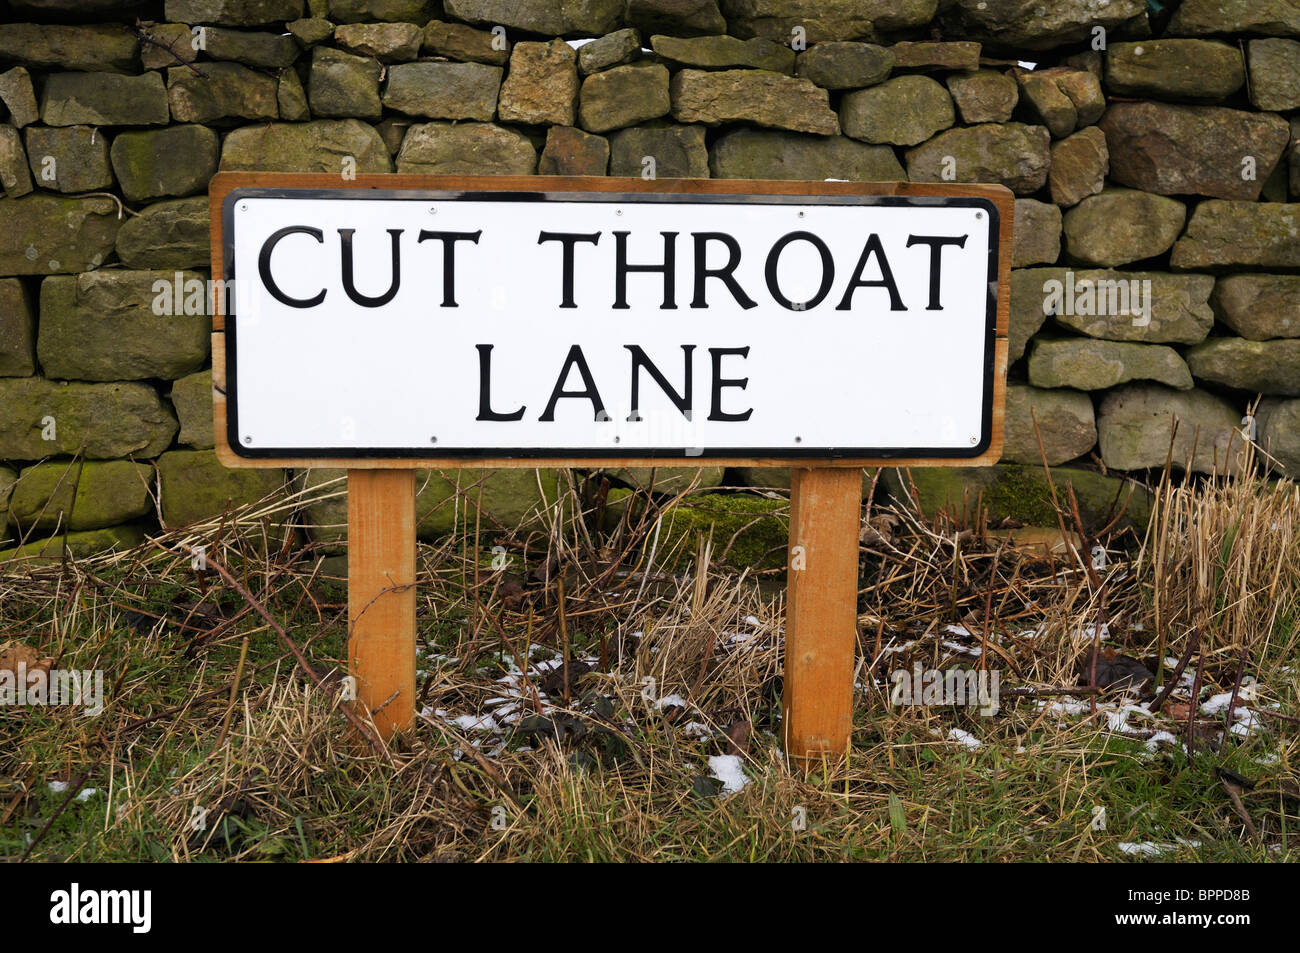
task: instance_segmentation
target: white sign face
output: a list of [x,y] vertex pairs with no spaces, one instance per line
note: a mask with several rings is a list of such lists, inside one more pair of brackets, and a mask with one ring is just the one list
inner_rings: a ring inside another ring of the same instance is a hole
[[790,458],[977,457],[991,440],[999,221],[997,207],[987,198],[576,193],[458,193],[246,188],[232,192],[224,204],[227,290],[226,357],[229,444],[242,457],[786,457]]

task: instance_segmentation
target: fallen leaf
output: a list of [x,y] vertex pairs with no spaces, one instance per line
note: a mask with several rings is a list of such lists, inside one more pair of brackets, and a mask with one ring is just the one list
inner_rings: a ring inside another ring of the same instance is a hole
[[725,732],[727,739],[724,753],[734,755],[747,755],[749,750],[749,739],[752,729],[752,724],[747,720],[737,720],[728,726]]
[[[1106,648],[1097,653],[1095,671],[1095,687],[1138,688],[1153,681],[1155,676],[1146,666],[1136,659],[1126,655],[1114,654],[1112,649]],[[1094,652],[1089,652],[1079,664],[1077,685],[1086,685],[1092,683]]]
[[41,656],[39,652],[24,644],[17,643],[0,650],[0,672],[9,672],[12,679],[17,679],[20,665],[27,676],[27,687],[31,686],[35,680],[35,673],[39,671],[48,676],[53,662],[52,658]]
[[697,797],[706,799],[718,797],[722,789],[722,783],[708,776],[699,775],[693,779],[692,790]]
[[[561,697],[564,693],[565,667],[561,664],[554,667],[541,681],[539,686],[540,690],[552,698]],[[584,675],[593,670],[594,665],[590,663],[576,660],[571,660],[568,665],[568,679],[569,695],[573,694],[578,680]]]

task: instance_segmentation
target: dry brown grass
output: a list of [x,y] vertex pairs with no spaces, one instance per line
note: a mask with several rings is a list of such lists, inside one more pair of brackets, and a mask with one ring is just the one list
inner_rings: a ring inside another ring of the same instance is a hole
[[1253,657],[1297,658],[1297,623],[1300,613],[1300,487],[1290,481],[1269,481],[1255,474],[1250,448],[1243,475],[1230,479],[1175,483],[1166,476],[1157,490],[1153,519],[1134,570],[1148,578],[1153,626],[1158,641],[1176,653],[1189,632],[1197,631],[1202,648],[1214,658],[1233,658],[1243,650]]
[[[347,608],[294,532],[298,500],[268,501],[118,555],[52,565],[6,566],[0,577],[0,643],[21,640],[68,667],[105,669],[112,689],[102,718],[49,708],[0,715],[0,841],[9,857],[116,859],[506,860],[511,859],[1120,859],[1119,841],[1200,842],[1175,849],[1193,857],[1259,859],[1286,854],[1297,817],[1296,712],[1297,487],[1244,477],[1225,482],[1163,482],[1149,536],[1131,555],[1110,539],[1107,568],[1093,571],[1087,551],[1016,548],[987,530],[977,502],[964,514],[925,514],[898,508],[870,509],[864,535],[858,704],[851,758],[805,771],[787,765],[778,748],[782,595],[771,574],[747,575],[713,565],[711,539],[697,539],[692,573],[673,575],[654,531],[665,500],[606,534],[595,527],[602,488],[573,479],[558,504],[517,529],[489,529],[468,518],[454,536],[420,549],[421,721],[406,739],[376,752],[347,730],[337,690]],[[1109,698],[1053,709],[1105,627],[1107,646],[1138,657],[1187,655],[1205,697],[1255,677],[1249,704],[1274,714],[1247,736],[1221,739],[1224,717],[1170,714],[1188,689],[1179,689],[1163,713],[1113,724],[1123,707]],[[1002,674],[1003,709],[991,719],[965,707],[889,707],[886,676],[914,665],[992,667]],[[255,608],[215,577],[190,568],[193,547],[206,546],[312,659],[305,673]],[[739,794],[717,796],[709,758],[739,756],[750,782]],[[1218,785],[1221,766],[1259,782],[1244,798],[1249,827]],[[84,803],[45,788],[56,778],[101,790]],[[1097,832],[1089,823],[1097,803],[1109,806],[1111,827]],[[555,671],[564,644],[571,648],[569,692]],[[477,488],[467,485],[454,505],[472,514]],[[1193,741],[1192,751],[1157,740],[1157,731]],[[492,568],[492,545],[511,555],[507,569]],[[955,728],[982,743],[967,750]]]

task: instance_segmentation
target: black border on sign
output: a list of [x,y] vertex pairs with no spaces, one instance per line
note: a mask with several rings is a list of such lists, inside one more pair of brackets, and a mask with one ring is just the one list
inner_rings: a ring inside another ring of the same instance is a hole
[[225,319],[225,350],[228,445],[234,454],[245,459],[274,458],[414,459],[539,458],[644,459],[648,461],[682,461],[687,465],[694,459],[855,459],[926,458],[971,459],[982,456],[991,444],[997,314],[997,289],[1001,224],[999,209],[991,199],[975,196],[918,195],[914,196],[739,194],[634,192],[427,190],[332,189],[280,187],[245,187],[232,190],[223,200],[223,279],[234,280],[235,202],[245,198],[416,201],[472,201],[809,205],[937,206],[978,208],[990,215],[980,441],[968,448],[842,448],[830,447],[770,448],[690,448],[702,452],[686,455],[682,449],[611,447],[593,448],[267,448],[243,446],[238,433],[238,390],[235,301],[227,295]]

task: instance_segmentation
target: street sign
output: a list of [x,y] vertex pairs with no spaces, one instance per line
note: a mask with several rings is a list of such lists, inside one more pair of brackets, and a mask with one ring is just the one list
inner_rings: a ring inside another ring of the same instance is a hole
[[241,188],[227,195],[223,210],[235,308],[226,321],[227,441],[238,456],[565,456],[586,457],[778,456],[798,458],[981,456],[993,440],[998,208],[989,198],[860,196],[729,195],[666,193],[501,193]]
[[[927,184],[532,177],[335,176],[222,173],[212,181],[213,265],[226,305],[213,319],[214,411],[218,455],[229,466],[336,466],[350,469],[351,599],[414,609],[413,588],[392,583],[415,566],[404,534],[384,546],[358,537],[405,523],[410,468],[459,466],[764,465],[795,467],[792,534],[832,539],[833,576],[856,575],[856,535],[818,525],[818,512],[847,511],[862,465],[989,465],[1001,454],[1012,196],[1004,187]],[[414,666],[403,639],[378,668],[401,657],[402,677],[370,672],[394,728],[409,718]],[[790,742],[807,750],[837,750],[849,698],[841,685],[831,693],[834,713],[808,715],[811,728]],[[821,618],[821,596],[849,600],[853,580],[797,598],[793,570],[788,647],[799,642],[796,605]],[[852,606],[837,615],[833,662],[799,662],[843,682],[843,645],[852,653]],[[376,571],[386,551],[403,565]]]

